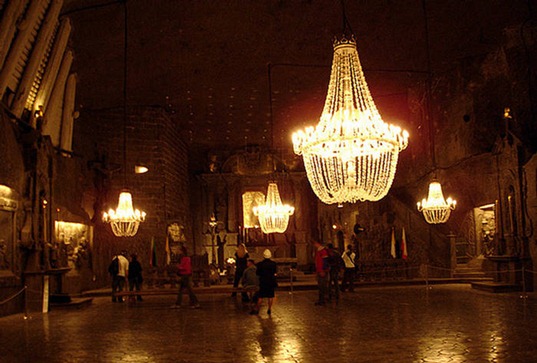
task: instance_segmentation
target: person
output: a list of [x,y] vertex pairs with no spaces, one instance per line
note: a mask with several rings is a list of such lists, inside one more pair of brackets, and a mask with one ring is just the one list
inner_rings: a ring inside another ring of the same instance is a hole
[[[131,254],[131,261],[129,264],[129,275],[128,273],[129,289],[131,291],[135,290],[140,291],[143,280],[142,273],[142,267],[140,263],[137,258],[137,254]],[[141,295],[137,295],[137,301],[142,301]]]
[[[240,282],[244,272],[247,266],[249,255],[244,244],[240,243],[237,247],[236,254],[235,252],[236,266],[234,280],[233,287],[238,288]],[[242,291],[242,300],[247,303],[248,300],[248,294]],[[236,297],[236,292],[232,292],[232,297]]]
[[318,285],[319,292],[318,301],[314,304],[320,306],[325,305],[326,296],[328,292],[329,271],[328,256],[328,252],[324,246],[318,241],[314,241],[315,255],[315,267]]
[[328,291],[328,300],[331,300],[333,295],[337,303],[339,300],[339,273],[343,266],[343,262],[338,250],[337,251],[331,243],[327,245],[328,258],[329,268]]
[[112,276],[112,302],[122,302],[124,301],[122,297],[116,298],[115,294],[124,290],[126,283],[126,279],[128,275],[129,263],[128,259],[125,256],[127,255],[126,251],[122,251],[119,255],[114,256],[111,263],[109,267],[109,271]]
[[256,305],[256,309],[251,313],[258,314],[261,304],[263,298],[268,299],[268,305],[267,314],[271,316],[271,311],[275,294],[275,289],[277,286],[276,274],[277,274],[277,263],[271,260],[272,254],[269,249],[265,249],[263,253],[264,260],[258,263],[256,272],[259,277],[259,289],[258,300]]
[[191,258],[188,256],[186,246],[181,246],[181,252],[179,256],[178,273],[180,277],[180,284],[176,302],[175,305],[172,305],[172,308],[180,308],[182,303],[182,299],[183,289],[186,289],[189,295],[189,299],[190,307],[195,309],[200,307],[198,300],[196,296],[193,291],[192,284],[192,271]]
[[254,315],[256,310],[255,308],[258,299],[259,283],[259,278],[257,275],[257,269],[255,263],[253,259],[248,259],[247,263],[247,267],[244,271],[241,281],[243,288],[244,292],[247,294],[250,308],[250,313]]
[[342,257],[345,266],[343,278],[341,285],[341,290],[343,293],[346,289],[350,292],[354,292],[354,288],[355,268],[356,270],[355,261],[355,254],[352,249],[352,245],[349,244],[346,251],[343,252]]

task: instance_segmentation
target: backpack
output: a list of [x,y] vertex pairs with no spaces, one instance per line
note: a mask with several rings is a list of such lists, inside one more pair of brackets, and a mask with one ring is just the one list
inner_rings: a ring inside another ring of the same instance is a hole
[[108,272],[113,276],[117,276],[119,272],[119,258],[116,256],[112,261],[109,266],[108,268]]
[[340,269],[344,268],[345,264],[342,258],[337,250],[333,250],[329,249],[328,252],[328,263],[330,267],[331,270],[336,269]]

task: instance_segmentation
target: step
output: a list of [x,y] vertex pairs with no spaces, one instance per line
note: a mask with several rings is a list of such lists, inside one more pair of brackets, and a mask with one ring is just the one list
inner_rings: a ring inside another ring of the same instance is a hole
[[490,282],[472,282],[471,284],[473,289],[495,293],[514,292],[521,291],[521,286],[506,283]]
[[488,276],[483,272],[478,272],[480,271],[472,272],[466,272],[456,271],[453,273],[453,277],[456,278],[485,278]]
[[50,302],[49,306],[51,310],[66,309],[79,309],[87,307],[91,305],[93,301],[93,298],[85,297],[87,298],[71,298],[69,302]]

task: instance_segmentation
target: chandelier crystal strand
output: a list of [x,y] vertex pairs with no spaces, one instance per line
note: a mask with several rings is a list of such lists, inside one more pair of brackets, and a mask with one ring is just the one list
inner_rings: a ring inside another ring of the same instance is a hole
[[367,85],[359,59],[354,37],[334,41],[334,54],[328,91],[322,115],[317,127],[308,127],[293,134],[293,145],[295,153],[303,156],[306,173],[313,190],[322,202],[329,204],[370,200],[375,201],[382,199],[389,191],[395,175],[399,152],[407,147],[408,141],[408,133],[393,125],[385,123],[380,116]]
[[449,197],[446,201],[443,194],[440,182],[431,182],[429,186],[428,198],[417,203],[418,211],[422,212],[426,220],[430,224],[439,224],[447,222],[450,216],[451,210],[454,210],[456,206],[456,201]]
[[264,205],[260,205],[253,208],[254,215],[258,217],[262,231],[267,234],[272,233],[284,233],[288,226],[289,218],[294,212],[294,207],[287,205],[283,205],[280,196],[276,182],[270,182],[268,185],[266,200]]
[[120,192],[118,206],[116,210],[111,209],[103,214],[103,221],[110,224],[114,234],[119,237],[130,237],[136,235],[139,227],[139,224],[145,220],[146,212],[133,208],[132,198],[131,193],[127,191]]

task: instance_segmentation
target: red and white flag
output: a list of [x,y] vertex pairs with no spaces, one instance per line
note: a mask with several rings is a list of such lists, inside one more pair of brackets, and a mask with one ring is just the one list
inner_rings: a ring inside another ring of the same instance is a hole
[[167,234],[166,239],[165,249],[166,255],[166,265],[170,265],[171,261],[171,252],[169,244],[169,234]]
[[407,258],[407,244],[405,232],[404,226],[402,230],[401,248],[402,254],[402,258],[406,260]]

